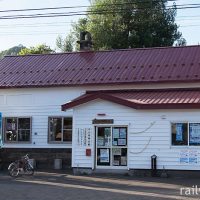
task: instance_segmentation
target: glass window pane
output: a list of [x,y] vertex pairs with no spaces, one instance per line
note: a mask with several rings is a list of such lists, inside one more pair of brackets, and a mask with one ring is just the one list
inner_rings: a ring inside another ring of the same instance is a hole
[[17,141],[17,135],[16,131],[7,131],[5,132],[6,136],[6,141]]
[[189,145],[196,145],[194,146],[200,145],[200,123],[190,123],[189,126]]
[[18,130],[18,141],[30,141],[30,130]]
[[127,166],[127,148],[113,148],[112,151],[112,165],[115,166]]
[[63,141],[71,142],[72,140],[72,130],[63,130]]
[[97,148],[97,165],[102,166],[110,166],[110,149],[108,148]]
[[16,131],[17,129],[17,118],[7,118],[6,121],[6,130],[9,131]]
[[19,118],[18,121],[18,129],[30,129],[31,124],[30,119],[31,118]]
[[111,145],[111,128],[109,127],[98,127],[97,142],[97,146],[100,147],[110,147]]
[[114,127],[113,130],[113,140],[112,142],[113,146],[126,146],[127,144],[127,128],[125,127]]
[[72,129],[72,118],[64,118],[64,122],[63,129]]
[[172,145],[188,145],[188,123],[173,123],[171,124],[172,136]]
[[49,119],[50,131],[50,141],[62,141],[62,118],[51,118]]
[[5,121],[5,135],[6,141],[17,141],[17,118],[6,118]]

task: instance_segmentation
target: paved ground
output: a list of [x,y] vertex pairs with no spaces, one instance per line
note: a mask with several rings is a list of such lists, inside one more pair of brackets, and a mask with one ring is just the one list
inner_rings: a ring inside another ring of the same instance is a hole
[[[0,173],[0,199],[3,200],[83,200],[133,200],[148,200],[152,199],[154,200],[177,199],[181,200],[188,199],[200,199],[200,190],[199,195],[189,196],[188,197],[180,195],[180,188],[192,187],[196,185],[200,186],[200,180],[198,179],[165,178],[149,178],[151,177],[141,178],[130,177],[119,175],[111,176],[100,174],[102,175],[84,176],[75,176],[68,173],[62,172],[56,173],[38,172],[33,176],[22,176],[15,179],[10,177],[5,173]],[[182,191],[185,193],[186,189]]]

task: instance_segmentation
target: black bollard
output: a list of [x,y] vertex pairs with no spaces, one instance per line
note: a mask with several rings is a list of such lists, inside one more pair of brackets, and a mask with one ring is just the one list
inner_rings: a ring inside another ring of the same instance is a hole
[[157,157],[155,154],[151,156],[151,176],[153,177],[157,176]]

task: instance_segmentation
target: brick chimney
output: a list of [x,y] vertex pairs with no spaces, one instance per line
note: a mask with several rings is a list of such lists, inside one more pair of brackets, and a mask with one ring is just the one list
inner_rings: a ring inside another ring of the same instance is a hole
[[87,31],[84,31],[80,33],[80,41],[77,41],[78,44],[80,44],[80,51],[88,51],[92,49],[92,45],[93,45],[91,34]]

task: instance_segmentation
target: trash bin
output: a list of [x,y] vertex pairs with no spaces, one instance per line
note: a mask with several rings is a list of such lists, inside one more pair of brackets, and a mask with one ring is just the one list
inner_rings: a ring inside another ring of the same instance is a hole
[[62,169],[62,159],[54,159],[54,169]]

